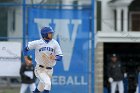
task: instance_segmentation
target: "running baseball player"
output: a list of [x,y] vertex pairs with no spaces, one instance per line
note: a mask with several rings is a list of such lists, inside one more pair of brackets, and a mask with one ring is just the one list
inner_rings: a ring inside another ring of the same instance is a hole
[[53,72],[53,66],[55,66],[56,62],[57,61],[61,61],[62,59],[63,54],[62,53],[60,46],[56,40],[52,39],[54,31],[53,30],[51,27],[44,27],[41,29],[41,33],[42,37],[40,40],[37,40],[29,42],[28,43],[27,47],[25,47],[24,52],[24,57],[26,64],[31,64],[31,62],[32,61],[28,60],[27,56],[27,52],[30,50],[34,49],[35,51],[35,59],[36,63],[35,72],[36,77],[39,79],[39,83],[37,87],[33,93],[41,93],[39,92],[45,93],[49,93],[49,92],[51,89],[51,79]]

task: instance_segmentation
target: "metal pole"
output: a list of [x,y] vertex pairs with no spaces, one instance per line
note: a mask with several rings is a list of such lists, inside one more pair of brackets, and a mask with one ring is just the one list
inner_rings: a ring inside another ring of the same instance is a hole
[[91,23],[92,27],[92,58],[91,56],[92,64],[92,81],[91,79],[92,83],[92,89],[91,87],[92,91],[91,89],[92,93],[94,93],[94,86],[95,88],[94,83],[94,70],[95,72],[94,67],[94,0],[92,0],[92,25]]
[[23,49],[25,46],[25,41],[26,29],[26,12],[25,14],[26,10],[26,6],[25,2],[26,4],[25,0],[23,0],[22,9],[23,7]]
[[138,78],[138,93],[140,93],[140,73],[139,71]]
[[25,47],[26,41],[26,36],[25,38],[26,34],[26,4],[25,0],[23,0],[22,3],[23,3],[22,6],[23,18],[22,22],[23,20],[23,38],[22,47],[22,51]]

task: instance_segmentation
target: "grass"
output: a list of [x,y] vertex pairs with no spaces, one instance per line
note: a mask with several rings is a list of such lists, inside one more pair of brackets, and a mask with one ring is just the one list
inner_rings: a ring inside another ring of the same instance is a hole
[[15,88],[0,88],[0,93],[19,93],[19,89]]
[[[17,88],[0,88],[0,93],[20,93],[20,88],[19,87]],[[26,93],[29,93],[27,89]]]

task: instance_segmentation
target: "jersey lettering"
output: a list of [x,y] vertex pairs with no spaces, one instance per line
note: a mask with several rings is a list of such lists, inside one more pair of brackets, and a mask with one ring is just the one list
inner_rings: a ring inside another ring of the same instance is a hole
[[47,51],[45,50],[49,51],[54,52],[54,49],[50,47],[43,47],[39,49],[39,52],[43,51]]

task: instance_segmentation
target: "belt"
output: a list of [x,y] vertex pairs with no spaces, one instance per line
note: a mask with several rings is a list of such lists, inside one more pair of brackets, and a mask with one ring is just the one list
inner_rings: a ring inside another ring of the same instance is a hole
[[[47,70],[48,69],[52,69],[52,67],[46,67]],[[39,66],[39,67],[44,68],[45,68],[44,66],[40,65]]]

